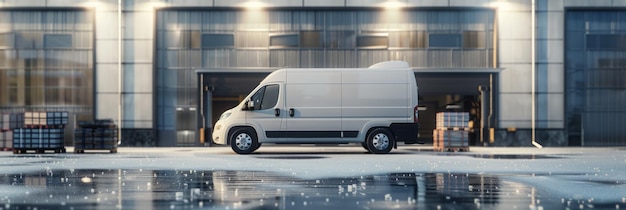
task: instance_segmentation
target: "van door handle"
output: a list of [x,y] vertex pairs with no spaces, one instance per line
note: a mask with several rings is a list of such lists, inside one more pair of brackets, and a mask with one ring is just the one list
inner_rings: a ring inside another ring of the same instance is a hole
[[280,116],[280,110],[281,109],[277,108],[273,111],[275,111],[275,116],[278,117]]
[[295,113],[295,111],[292,107],[291,109],[290,107],[289,112],[290,117],[294,117]]

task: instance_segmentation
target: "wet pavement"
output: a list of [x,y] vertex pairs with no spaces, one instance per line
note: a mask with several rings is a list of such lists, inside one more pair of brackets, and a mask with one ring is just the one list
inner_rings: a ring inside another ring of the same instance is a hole
[[287,148],[278,147],[262,150],[256,154],[244,156],[234,154],[223,148],[206,148],[126,149],[117,154],[94,153],[90,154],[38,154],[16,155],[0,153],[0,209],[626,209],[626,151],[612,148],[592,149],[556,149],[550,150],[483,148],[468,153],[437,153],[424,148],[398,150],[388,155],[371,155],[351,147],[307,148]]

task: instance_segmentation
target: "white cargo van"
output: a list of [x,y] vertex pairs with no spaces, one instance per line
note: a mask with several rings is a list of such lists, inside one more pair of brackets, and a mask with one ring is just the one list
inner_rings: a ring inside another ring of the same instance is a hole
[[217,144],[229,144],[236,153],[243,154],[251,153],[260,147],[262,143],[311,144],[325,144],[360,143],[372,153],[388,153],[396,146],[396,142],[415,143],[417,139],[418,125],[418,90],[414,74],[405,61],[389,61],[376,64],[368,68],[351,68],[279,69],[270,74],[235,108],[225,111],[215,125],[212,134],[213,141]]

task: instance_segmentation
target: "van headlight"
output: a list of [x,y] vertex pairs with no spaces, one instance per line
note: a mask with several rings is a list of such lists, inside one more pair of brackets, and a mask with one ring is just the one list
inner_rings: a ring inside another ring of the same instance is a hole
[[219,120],[222,120],[228,118],[232,113],[231,111],[227,111],[225,112],[220,116]]

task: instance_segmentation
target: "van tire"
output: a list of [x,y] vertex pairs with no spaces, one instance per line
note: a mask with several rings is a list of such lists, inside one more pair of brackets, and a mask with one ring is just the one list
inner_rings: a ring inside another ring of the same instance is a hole
[[237,128],[232,134],[229,138],[230,145],[233,151],[239,154],[249,154],[253,152],[260,147],[256,133],[253,128]]
[[378,154],[385,154],[390,152],[394,146],[395,140],[389,129],[385,128],[374,128],[369,132],[365,141],[367,148],[371,153]]

